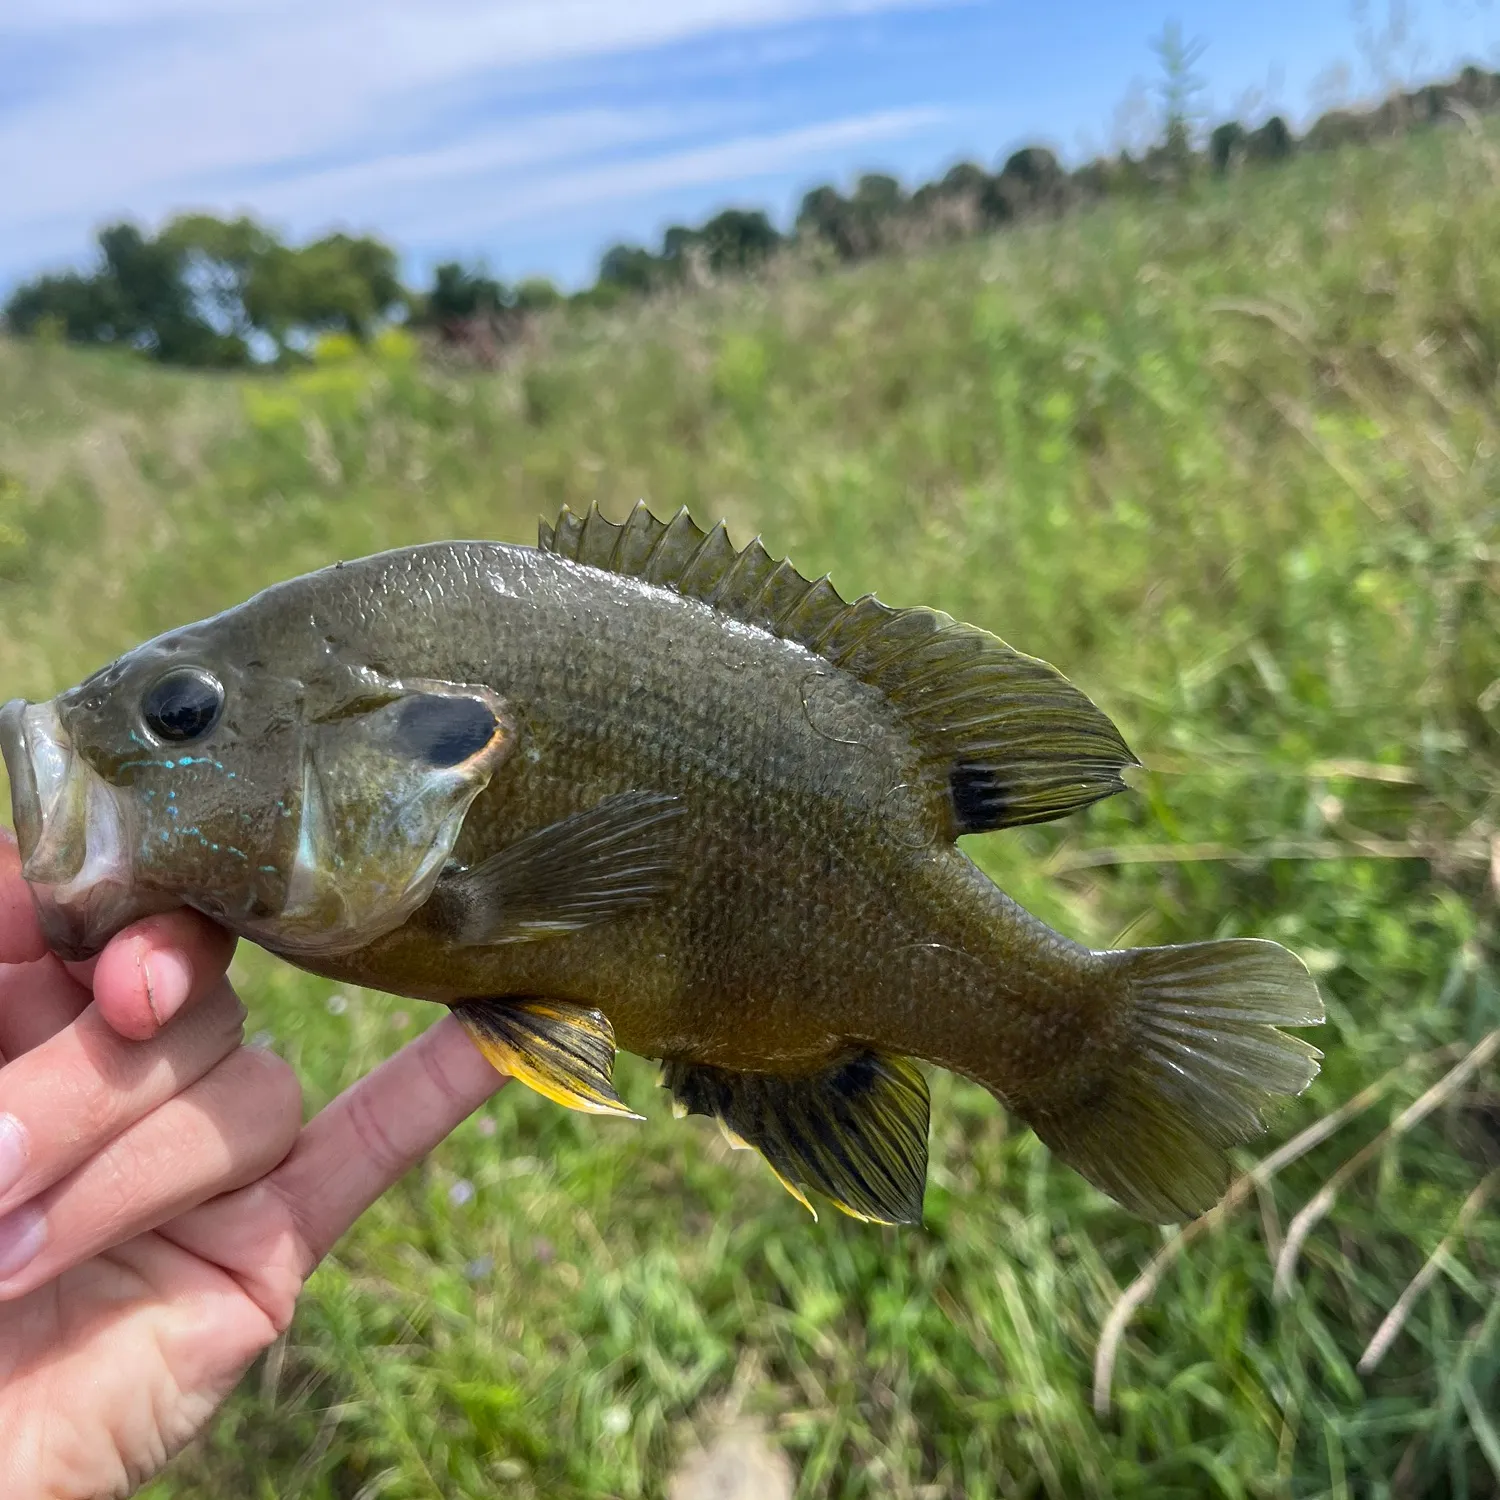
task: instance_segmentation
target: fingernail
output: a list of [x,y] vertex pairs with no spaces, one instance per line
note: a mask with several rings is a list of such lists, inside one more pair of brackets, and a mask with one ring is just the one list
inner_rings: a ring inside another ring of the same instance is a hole
[[44,1217],[40,1210],[32,1206],[25,1206],[0,1219],[0,1282],[9,1279],[24,1269],[42,1249],[46,1241],[46,1227]]
[[143,966],[148,1006],[159,1027],[165,1025],[181,1008],[187,999],[191,982],[191,969],[181,954],[168,950],[153,955]]
[[11,1114],[0,1114],[0,1195],[7,1193],[22,1177],[26,1169],[28,1157],[27,1138],[24,1126]]

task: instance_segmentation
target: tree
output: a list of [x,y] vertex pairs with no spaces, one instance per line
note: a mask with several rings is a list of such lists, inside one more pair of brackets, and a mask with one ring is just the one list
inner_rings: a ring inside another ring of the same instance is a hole
[[1291,131],[1282,117],[1277,115],[1271,117],[1246,137],[1244,144],[1244,154],[1247,162],[1262,164],[1272,164],[1281,162],[1291,157],[1297,146]]
[[19,288],[6,307],[6,321],[16,333],[33,333],[45,318],[61,324],[67,337],[82,343],[126,345],[165,363],[210,366],[247,363],[253,347],[283,357],[319,331],[341,330],[363,340],[394,314],[404,299],[394,251],[373,238],[333,234],[299,249],[283,245],[272,232],[247,218],[225,220],[195,213],[174,218],[153,238],[129,222],[109,226],[98,235],[100,261],[92,275],[44,276]]
[[937,185],[939,192],[946,197],[978,196],[990,181],[989,174],[975,162],[964,161],[956,164],[947,171]]
[[700,230],[693,232],[692,243],[694,248],[700,249],[710,270],[716,273],[746,273],[763,264],[779,248],[782,238],[764,212],[727,209],[708,221]]
[[960,162],[949,169],[941,179],[921,185],[906,202],[906,215],[926,238],[954,239],[968,237],[983,227],[987,217],[985,205],[991,182],[990,176],[983,168],[972,162]]
[[564,295],[550,279],[545,277],[529,277],[522,280],[515,289],[513,301],[516,308],[523,312],[540,312],[556,307],[564,301]]
[[858,179],[852,203],[868,217],[888,217],[900,212],[906,202],[906,196],[899,182],[895,177],[881,173],[865,173]]
[[1207,48],[1203,40],[1185,41],[1179,23],[1169,21],[1151,45],[1159,60],[1162,73],[1156,89],[1162,102],[1163,136],[1159,152],[1180,182],[1191,174],[1194,156],[1195,139],[1202,115],[1200,99],[1206,85],[1194,70]]
[[1067,176],[1054,153],[1045,147],[1031,146],[1016,151],[1007,158],[999,174],[989,181],[984,197],[987,218],[997,222],[1031,211],[1060,208],[1066,200],[1069,185]]
[[469,269],[457,262],[447,262],[436,266],[432,288],[422,301],[418,317],[419,322],[439,325],[457,320],[495,312],[507,304],[508,299],[501,283],[487,275],[483,268]]
[[44,275],[20,286],[5,305],[6,324],[17,336],[36,336],[47,324],[56,327],[71,341],[89,343],[109,343],[126,337],[117,288],[103,278],[71,272],[58,275]]
[[239,330],[214,321],[190,281],[186,249],[164,236],[152,239],[129,221],[105,227],[98,235],[100,263],[91,276],[74,273],[43,277],[19,287],[6,307],[6,323],[18,333],[34,332],[44,319],[61,324],[66,337],[75,342],[123,345],[165,362],[212,365],[244,363],[249,350]]
[[601,259],[598,280],[601,285],[624,291],[643,293],[651,292],[665,279],[662,266],[656,257],[644,247],[620,244],[610,248]]
[[1346,109],[1333,109],[1320,116],[1309,129],[1303,139],[1304,148],[1312,151],[1335,150],[1351,144],[1363,144],[1370,138],[1371,130],[1367,117]]
[[872,254],[888,240],[891,222],[904,213],[908,201],[899,182],[889,175],[869,173],[859,177],[852,196],[845,198],[833,187],[825,186],[813,189],[804,196],[796,220],[796,232],[799,237],[827,243],[841,260],[855,260]]
[[278,244],[263,259],[247,291],[246,310],[254,325],[270,334],[284,350],[319,332],[344,332],[364,342],[379,325],[391,319],[404,299],[394,251],[375,239],[335,233],[297,250]]
[[224,333],[235,333],[248,338],[256,329],[247,307],[255,277],[280,246],[274,235],[247,217],[226,221],[203,213],[175,217],[162,231],[157,242],[177,258],[177,274],[194,300],[200,315]]
[[820,241],[828,244],[842,256],[848,204],[835,187],[824,185],[809,190],[802,198],[795,220],[795,233],[799,238]]
[[1240,122],[1230,121],[1216,126],[1209,138],[1209,159],[1211,169],[1216,176],[1223,176],[1244,156],[1247,134]]

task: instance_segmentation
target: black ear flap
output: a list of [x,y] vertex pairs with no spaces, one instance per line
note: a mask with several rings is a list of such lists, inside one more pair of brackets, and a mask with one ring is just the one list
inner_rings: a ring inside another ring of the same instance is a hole
[[501,725],[494,708],[477,697],[417,692],[394,705],[394,721],[391,727],[391,750],[436,769],[458,766],[486,748]]

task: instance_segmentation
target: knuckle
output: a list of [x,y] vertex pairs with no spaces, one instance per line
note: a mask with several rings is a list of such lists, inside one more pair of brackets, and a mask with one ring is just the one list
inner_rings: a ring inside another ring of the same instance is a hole
[[403,1151],[393,1139],[372,1100],[371,1090],[357,1087],[349,1100],[348,1109],[349,1126],[365,1156],[381,1174],[395,1176],[403,1172],[409,1163],[409,1153]]
[[121,1092],[106,1078],[75,1070],[59,1070],[50,1087],[49,1113],[57,1123],[53,1137],[59,1144],[80,1146],[107,1140],[119,1130],[123,1122]]
[[452,1077],[436,1047],[424,1047],[420,1055],[423,1074],[433,1090],[447,1105],[455,1108],[468,1103],[465,1092]]

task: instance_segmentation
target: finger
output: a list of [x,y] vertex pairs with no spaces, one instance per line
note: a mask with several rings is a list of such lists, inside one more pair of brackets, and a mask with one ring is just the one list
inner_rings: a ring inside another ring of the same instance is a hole
[[304,1275],[321,1260],[361,1213],[508,1080],[483,1059],[457,1020],[447,1016],[331,1103],[305,1128],[291,1156],[270,1180],[289,1205],[308,1254]]
[[41,958],[47,951],[29,888],[21,876],[21,860],[14,836],[9,829],[0,827],[0,963],[26,963]]
[[89,990],[76,983],[55,959],[49,956],[36,962],[0,965],[0,1063],[12,1059],[42,1043],[74,1022],[90,1004]]
[[289,1152],[301,1126],[301,1094],[294,1072],[272,1053],[241,1047],[203,1077],[113,1140],[107,1147],[38,1198],[0,1219],[0,1301],[13,1299],[47,1283],[71,1267],[223,1193],[229,1193],[263,1177]]
[[176,910],[142,919],[116,936],[95,961],[92,979],[93,995],[103,1017],[120,1035],[136,1040],[148,1040],[186,1006],[202,998],[225,973],[234,949],[235,937],[196,912]]
[[0,1215],[56,1182],[98,1152],[123,1131],[198,1080],[239,1045],[245,1010],[226,981],[149,1043],[123,1041],[92,1005],[70,1026],[0,1069],[0,1174]]

